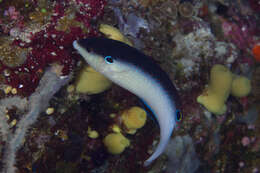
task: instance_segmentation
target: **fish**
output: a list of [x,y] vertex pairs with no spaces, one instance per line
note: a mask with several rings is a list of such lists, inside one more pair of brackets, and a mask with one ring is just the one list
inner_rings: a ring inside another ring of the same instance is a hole
[[148,166],[157,158],[162,154],[170,139],[174,128],[177,122],[181,120],[182,116],[179,108],[180,106],[178,91],[168,76],[152,58],[147,56],[137,49],[119,41],[101,37],[91,37],[86,39],[76,40],[73,42],[73,46],[77,51],[90,66],[119,86],[131,92],[141,99],[151,110],[154,114],[160,128],[160,141],[152,155],[148,159],[144,161],[144,166]]

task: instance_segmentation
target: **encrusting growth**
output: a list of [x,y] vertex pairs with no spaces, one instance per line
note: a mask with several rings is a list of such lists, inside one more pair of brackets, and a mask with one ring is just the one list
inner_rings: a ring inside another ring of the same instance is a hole
[[207,108],[207,110],[217,115],[223,114],[225,113],[227,108],[225,103],[230,94],[235,97],[241,98],[246,96],[250,93],[251,89],[251,83],[249,79],[243,76],[236,75],[231,73],[228,68],[222,65],[218,64],[217,64],[212,67],[210,75],[210,82],[209,84],[203,92],[202,94],[197,97],[197,102],[201,104]]
[[[45,73],[41,79],[40,83],[35,92],[29,97],[28,102],[26,107],[22,106],[18,107],[19,108],[28,109],[28,112],[24,115],[21,118],[17,124],[14,133],[10,132],[8,129],[9,126],[5,120],[4,122],[3,105],[1,108],[1,112],[0,118],[1,122],[1,129],[2,135],[6,141],[4,157],[3,161],[4,165],[3,172],[14,173],[16,170],[15,164],[16,160],[15,161],[17,151],[21,146],[26,136],[26,133],[29,128],[37,119],[42,111],[46,110],[48,106],[50,100],[57,91],[63,86],[68,83],[72,76],[60,76],[54,71],[57,66],[53,66],[47,69]],[[18,100],[23,101],[23,100],[16,97],[5,100],[6,105],[7,103],[6,107],[12,106],[15,102],[9,102]],[[2,105],[3,103],[2,99],[1,101]]]

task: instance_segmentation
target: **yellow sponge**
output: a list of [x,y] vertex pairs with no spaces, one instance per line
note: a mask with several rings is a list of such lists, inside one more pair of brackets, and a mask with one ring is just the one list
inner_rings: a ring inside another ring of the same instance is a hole
[[212,67],[210,75],[210,81],[209,85],[197,99],[197,103],[198,102],[204,106],[211,112],[218,115],[221,114],[225,113],[226,109],[226,107],[225,103],[230,93],[232,82],[232,74],[229,70],[229,69],[222,65],[217,64]]
[[134,134],[136,131],[138,129],[143,127],[146,121],[147,115],[145,110],[139,107],[135,106],[129,109],[124,111],[121,116],[122,116],[122,119],[125,126],[128,130],[127,132],[130,134]]
[[76,92],[82,93],[93,94],[97,94],[102,92],[109,88],[112,84],[110,80],[109,80],[105,77],[99,73],[89,66],[85,66],[80,72],[78,76],[77,77],[75,85]]
[[250,93],[251,89],[251,84],[249,79],[243,76],[239,76],[235,75],[233,80],[232,85],[231,94],[236,97],[244,97],[248,95]]
[[99,137],[99,133],[95,130],[92,130],[89,126],[88,128],[88,132],[87,130],[88,137],[89,137],[93,139],[98,138]]
[[101,24],[99,30],[101,33],[105,34],[108,38],[119,41],[123,42],[129,45],[129,46],[133,46],[131,42],[116,28],[112,26],[105,24]]
[[125,148],[129,146],[130,144],[129,140],[120,133],[111,133],[109,134],[105,137],[103,141],[109,153],[114,154],[118,154],[122,153],[125,149]]

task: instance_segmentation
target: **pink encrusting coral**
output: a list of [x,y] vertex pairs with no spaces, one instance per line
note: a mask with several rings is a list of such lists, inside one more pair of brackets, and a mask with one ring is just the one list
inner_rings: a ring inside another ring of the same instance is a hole
[[251,18],[253,19],[245,19],[247,20],[240,19],[240,20],[236,22],[232,21],[228,21],[224,19],[223,18],[222,26],[222,30],[225,36],[231,40],[237,47],[243,50],[250,48],[254,45],[255,42],[254,37],[258,30],[259,30],[256,25],[255,19]]

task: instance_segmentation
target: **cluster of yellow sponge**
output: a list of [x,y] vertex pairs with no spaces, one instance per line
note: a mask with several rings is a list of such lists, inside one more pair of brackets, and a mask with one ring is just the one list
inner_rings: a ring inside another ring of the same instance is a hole
[[250,93],[251,89],[251,87],[250,80],[245,77],[232,74],[229,69],[222,65],[217,64],[212,67],[210,74],[210,82],[209,84],[200,96],[197,97],[197,102],[201,104],[206,107],[209,111],[217,115],[219,115],[225,113],[227,108],[225,103],[230,93],[234,96],[237,97],[242,97],[246,96]]
[[118,154],[122,153],[125,149],[127,147],[130,145],[130,141],[120,132],[123,132],[129,134],[135,134],[137,129],[138,129],[142,128],[145,124],[146,120],[146,114],[145,110],[139,107],[135,106],[132,107],[126,110],[124,110],[120,116],[121,119],[124,127],[122,128],[123,130],[117,125],[113,125],[112,127],[113,133],[108,134],[104,139],[103,141],[108,151],[112,154]]

